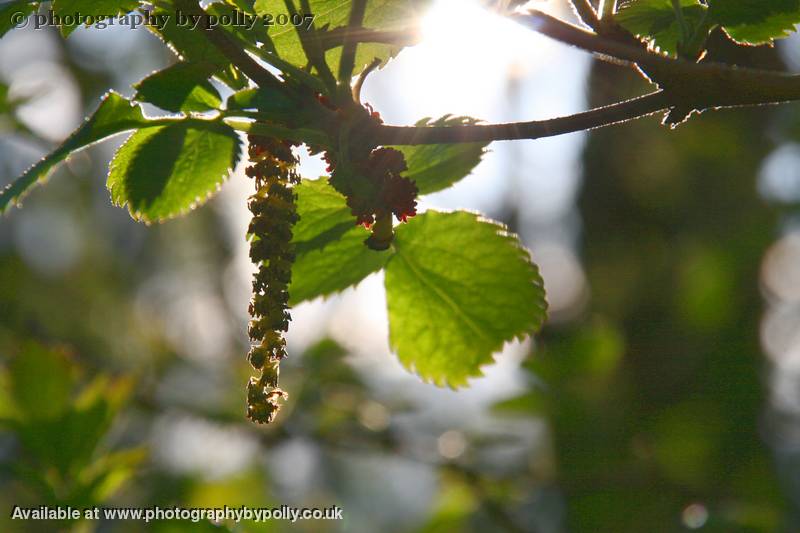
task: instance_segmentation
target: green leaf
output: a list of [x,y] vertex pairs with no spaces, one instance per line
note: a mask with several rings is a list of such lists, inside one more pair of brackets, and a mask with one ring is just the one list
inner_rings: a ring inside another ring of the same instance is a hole
[[355,226],[355,220],[347,206],[345,197],[331,186],[325,177],[314,180],[303,179],[294,189],[297,195],[297,212],[300,218],[293,231],[293,239],[298,253],[321,247],[337,239],[351,227]]
[[133,134],[119,149],[109,167],[108,186],[114,203],[119,206],[126,205],[134,218],[146,221],[159,221],[179,215],[205,202],[218,188],[238,162],[240,154],[240,140],[236,132],[226,125],[214,122],[195,120],[141,130]]
[[504,342],[522,337],[540,327],[546,316],[546,306],[542,281],[537,269],[516,237],[507,233],[504,227],[467,212],[442,213],[429,211],[396,228],[395,253],[387,265],[385,282],[390,325],[390,343],[402,363],[425,379],[440,385],[447,384],[453,387],[464,385],[469,377],[480,375],[480,366],[492,362],[492,354],[502,348]]
[[171,50],[183,61],[213,65],[217,67],[215,75],[218,79],[234,90],[241,90],[248,86],[248,80],[232,66],[226,56],[206,38],[202,29],[192,30],[190,26],[178,25],[174,11],[163,8],[156,8],[153,12],[154,17],[163,17],[166,22],[161,28],[147,26],[150,31],[164,41]]
[[[633,34],[650,42],[653,47],[672,55],[676,55],[681,41],[681,31],[679,22],[671,0],[636,0],[622,6],[615,16],[615,20]],[[707,8],[695,0],[681,0],[681,9],[690,36],[699,31],[704,31],[702,27],[706,16]]]
[[292,304],[338,292],[357,284],[369,275],[380,270],[392,255],[390,251],[377,252],[367,247],[363,242],[370,236],[370,232],[361,226],[353,226],[350,221],[350,228],[338,239],[321,248],[317,248],[298,254],[292,269],[292,282],[289,289]]
[[[92,17],[95,21],[104,19],[119,14],[128,13],[134,10],[138,7],[138,0],[53,0],[52,7],[55,15],[62,21],[66,17]],[[74,31],[80,24],[74,23],[72,24],[62,24],[60,27],[61,33],[66,37]]]
[[226,106],[228,110],[255,110],[275,120],[282,120],[293,119],[303,115],[304,110],[293,101],[283,92],[271,87],[266,88],[258,88],[244,89],[233,94],[228,98]]
[[26,0],[17,0],[2,4],[0,7],[0,37],[16,27],[16,24],[21,24],[23,20],[16,20],[17,14],[20,13],[26,16],[34,12],[39,7],[39,2],[34,2]]
[[330,186],[325,178],[314,180],[303,180],[295,189],[298,197],[296,210],[301,217],[294,230],[293,237],[297,257],[292,270],[292,283],[289,290],[293,304],[338,292],[358,283],[370,274],[381,269],[390,256],[390,252],[376,252],[363,245],[370,233],[361,226],[357,226],[344,197]]
[[12,99],[9,96],[9,86],[5,84],[0,83],[0,132],[4,129],[10,130],[33,137],[38,137],[23,122],[19,120],[15,113],[18,108],[30,99],[27,97],[19,97]]
[[267,49],[271,49],[272,45],[267,32],[266,27],[262,24],[262,20],[255,15],[246,15],[244,11],[233,6],[220,3],[214,3],[207,6],[206,11],[220,19],[224,17],[237,22],[229,25],[224,26],[225,31],[231,36],[248,44],[254,48],[264,44]]
[[130,397],[134,383],[129,377],[113,380],[106,376],[100,375],[90,382],[76,399],[60,425],[59,436],[62,460],[68,465],[88,465],[91,461],[93,454],[111,426],[117,413]]
[[151,103],[165,110],[175,112],[203,112],[218,109],[221,105],[221,97],[217,91],[208,79],[216,70],[216,66],[206,63],[179,62],[167,68],[149,76],[133,87],[137,89],[135,100]]
[[529,416],[540,417],[547,414],[547,402],[545,397],[538,391],[533,390],[496,403],[492,406],[492,410],[498,414],[518,416]]
[[164,41],[167,45],[180,59],[191,62],[212,64],[220,68],[227,66],[229,62],[225,56],[203,35],[202,30],[192,30],[190,26],[178,25],[175,14],[163,8],[158,8],[153,12],[154,16],[165,16],[167,22],[161,29],[148,25],[148,29]]
[[64,160],[72,153],[117,134],[151,125],[142,113],[141,108],[133,104],[128,100],[116,93],[110,92],[103,99],[100,105],[93,115],[60,146],[53,152],[38,162],[3,190],[0,194],[0,213],[4,212],[10,205],[17,204],[22,197],[34,184],[47,178],[55,166]]
[[[378,30],[399,30],[412,27],[429,4],[431,0],[368,0],[363,27]],[[305,25],[297,28],[290,23],[286,25],[274,25],[269,33],[276,50],[281,58],[297,66],[304,66],[307,61],[296,30],[305,31]],[[350,0],[310,0],[311,11],[315,16],[314,23],[316,28],[330,30],[347,26],[351,4]],[[400,51],[401,46],[374,43],[359,44],[356,56],[355,73],[359,72],[376,57],[385,62]],[[258,15],[289,15],[283,0],[256,0],[254,7]],[[326,59],[332,71],[337,72],[341,51],[340,47],[326,52]]]
[[255,0],[225,0],[226,3],[232,6],[245,13],[255,15],[255,11],[253,7]]
[[30,343],[17,355],[11,359],[8,368],[11,393],[20,414],[16,417],[22,420],[33,419],[49,419],[59,416],[68,406],[73,385],[72,374],[72,366],[64,354],[49,350],[37,344]]
[[773,39],[783,38],[795,31],[795,27],[800,21],[800,0],[711,0],[708,2],[710,9],[710,15],[713,21],[721,25],[727,34],[738,43],[755,45],[771,43]]
[[[420,194],[429,194],[449,187],[469,175],[480,162],[482,157],[486,152],[487,143],[467,143],[463,144],[452,144],[409,146],[398,146],[394,147],[405,155],[408,171],[404,173],[405,177],[415,181]],[[474,124],[479,121],[468,117],[454,117],[448,115],[433,121],[428,118],[417,121],[416,126],[452,126]]]
[[14,108],[14,103],[9,100],[9,86],[5,84],[0,83],[0,115],[4,115],[8,114],[12,112]]
[[104,376],[97,376],[74,401],[64,401],[58,416],[38,421],[23,420],[15,427],[25,450],[42,464],[55,467],[63,474],[75,475],[87,467],[92,462],[92,458],[112,423],[117,412],[129,396],[132,389],[132,381],[125,379],[113,381]]
[[126,483],[135,476],[140,465],[147,458],[147,450],[143,448],[135,448],[104,455],[92,464],[91,469],[93,476],[90,483],[86,488],[90,491],[89,495],[93,501],[100,502],[106,501],[112,496]]
[[[218,17],[228,16],[237,23],[223,27],[231,39],[243,48],[271,66],[281,71],[285,80],[293,79],[319,92],[327,90],[321,80],[305,70],[282,59],[276,54],[274,45],[268,34],[268,29],[275,20],[253,14],[247,15],[223,4],[215,3],[206,8],[207,12]],[[233,87],[238,90],[243,87]],[[252,12],[252,7],[248,10]]]

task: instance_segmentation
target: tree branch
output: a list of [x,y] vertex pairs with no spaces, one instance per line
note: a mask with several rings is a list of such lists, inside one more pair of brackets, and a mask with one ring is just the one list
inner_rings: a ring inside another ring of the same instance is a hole
[[558,41],[611,59],[615,62],[625,62],[644,66],[665,65],[675,61],[654,52],[649,52],[643,48],[637,48],[596,34],[542,12],[532,11],[527,14],[514,14],[509,16],[510,19],[534,31]]
[[501,140],[535,139],[597,128],[646,116],[671,107],[664,91],[658,91],[651,94],[573,115],[546,120],[515,123],[488,125],[441,126],[404,127],[380,125],[367,134],[373,136],[381,145],[406,145],[441,144],[471,142],[485,142]]
[[717,63],[694,63],[679,59],[675,59],[599,36],[546,14],[534,11],[526,15],[511,15],[511,19],[531,29],[561,42],[595,53],[638,66],[641,72],[668,93],[671,99],[670,106],[681,105],[700,110],[708,108],[771,104],[800,100],[800,76],[771,71],[743,68]]
[[290,140],[299,143],[312,143],[319,146],[327,147],[331,144],[328,136],[315,129],[304,128],[298,129],[288,128],[269,121],[249,120],[240,120],[234,116],[226,117],[222,117],[225,123],[234,129],[245,133],[273,137]]
[[[707,108],[766,104],[800,100],[800,76],[712,63],[694,63],[680,59],[673,59],[612,38],[601,36],[543,13],[534,11],[526,15],[510,15],[513,20],[555,40],[622,62],[630,63],[660,86],[662,90],[637,98],[573,115],[546,120],[503,124],[483,125],[403,127],[383,125],[370,126],[362,133],[381,145],[407,145],[485,142],[500,140],[533,139],[592,129],[630,120],[673,108],[702,110]],[[260,86],[276,86],[285,91],[286,87],[256,62],[221,30],[216,29],[204,33],[234,64]],[[353,22],[357,29],[351,33],[342,32],[342,42],[349,53],[342,53],[346,72],[350,47],[363,38],[381,37],[408,38],[408,31],[389,34],[360,29],[360,14],[355,12]],[[188,13],[205,15],[204,11],[192,0],[175,0]],[[247,128],[259,128],[257,121]]]

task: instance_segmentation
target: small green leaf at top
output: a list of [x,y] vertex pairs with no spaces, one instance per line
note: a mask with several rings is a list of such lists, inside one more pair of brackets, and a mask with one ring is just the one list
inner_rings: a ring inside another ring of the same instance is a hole
[[144,116],[140,107],[135,105],[117,93],[109,92],[103,99],[94,114],[90,117],[54,151],[38,162],[0,192],[0,215],[11,205],[17,204],[33,185],[46,179],[57,164],[63,161],[71,154],[117,134],[139,128],[145,128],[152,124]]
[[[681,43],[685,46],[689,43],[682,43],[682,30],[672,0],[633,0],[622,5],[615,16],[615,20],[631,33],[645,40],[654,48],[674,56],[678,53]],[[696,0],[680,0],[682,17],[686,24],[690,40],[705,39],[710,28],[706,24],[707,8]]]
[[542,280],[536,267],[516,236],[508,234],[503,226],[463,211],[448,213],[428,211],[397,227],[393,255],[387,265],[385,278],[390,328],[390,343],[402,363],[428,381],[453,387],[464,386],[469,378],[481,374],[480,367],[491,362],[493,353],[501,349],[504,343],[524,336],[538,329],[546,317],[546,304]]
[[[408,169],[403,175],[416,183],[419,194],[427,194],[439,191],[447,188],[469,175],[480,162],[486,151],[487,143],[464,143],[458,144],[424,145],[414,146],[399,146],[393,147],[404,154]],[[476,119],[446,115],[436,120],[426,118],[416,122],[417,127],[470,125],[477,123]]]
[[212,64],[204,63],[179,62],[169,67],[152,74],[133,87],[138,90],[133,100],[150,103],[162,109],[173,112],[205,112],[219,109],[222,102],[219,93],[208,80],[214,74],[216,67]]
[[172,51],[183,61],[215,65],[217,68],[214,76],[234,90],[241,90],[248,86],[249,80],[233,67],[227,57],[204,35],[202,29],[192,30],[190,26],[184,25],[178,25],[174,11],[159,6],[153,12],[154,17],[160,17],[167,22],[161,27],[148,26],[148,30],[165,42]]
[[206,11],[220,20],[242,21],[230,25],[225,28],[231,37],[234,37],[248,47],[259,47],[263,45],[266,49],[272,49],[272,45],[265,27],[262,23],[263,19],[259,19],[254,13],[251,5],[248,10],[237,6],[217,2],[211,4],[206,7]]
[[710,16],[713,21],[722,26],[726,33],[735,41],[741,44],[757,45],[770,43],[775,39],[787,37],[796,30],[796,26],[800,21],[800,0],[709,0]]
[[[363,26],[375,30],[402,30],[414,26],[415,22],[424,12],[431,0],[368,0]],[[310,0],[309,4],[314,18],[313,22],[324,40],[329,37],[325,32],[347,26],[352,2],[348,0]],[[305,23],[297,26],[290,23],[284,25],[274,24],[268,32],[279,56],[284,60],[297,66],[306,66],[307,60],[297,31],[308,31]],[[385,62],[400,52],[401,46],[379,43],[363,43],[358,46],[355,64],[355,75],[376,57]],[[284,0],[256,0],[254,6],[257,13],[262,16],[270,16],[277,20],[278,15],[284,16],[288,15]],[[337,72],[341,53],[341,45],[327,51],[326,60],[332,72]]]
[[133,218],[148,222],[159,221],[177,216],[203,203],[214,194],[236,165],[240,156],[240,140],[236,132],[226,125],[214,122],[196,120],[177,122],[173,124],[137,131],[120,147],[109,167],[108,185],[113,202],[120,206],[127,205]]
[[68,24],[60,24],[61,33],[66,37],[68,36],[81,25],[75,20],[82,16],[85,21],[87,17],[91,17],[91,21],[96,22],[108,17],[131,12],[138,7],[139,0],[53,0],[52,7],[55,16],[60,20],[69,20],[70,16],[75,22]]
[[26,0],[14,0],[0,5],[0,38],[21,23],[21,21],[15,19],[21,15],[27,17],[38,9],[39,2],[35,2]]
[[248,14],[255,15],[254,4],[255,0],[225,0],[225,3],[243,12]]

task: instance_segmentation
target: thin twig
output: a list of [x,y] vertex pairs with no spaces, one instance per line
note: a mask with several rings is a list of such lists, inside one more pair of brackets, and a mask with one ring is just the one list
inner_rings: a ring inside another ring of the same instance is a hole
[[352,88],[352,92],[353,100],[357,103],[361,104],[361,97],[360,97],[363,85],[365,81],[369,74],[377,68],[382,62],[379,58],[375,58],[361,73]]
[[616,12],[617,3],[616,0],[601,0],[599,8],[599,16],[601,20],[611,20]]
[[664,91],[658,91],[647,95],[607,106],[576,114],[547,120],[491,125],[439,126],[404,127],[380,125],[369,135],[374,135],[381,145],[406,145],[441,144],[471,142],[485,142],[501,140],[536,139],[597,128],[646,116],[671,107]]
[[510,19],[532,30],[558,41],[598,54],[611,58],[618,62],[622,61],[641,65],[650,66],[671,63],[672,60],[653,52],[649,52],[645,49],[631,46],[599,35],[539,11],[531,11],[526,14],[519,14],[509,15]]
[[339,69],[339,80],[350,86],[350,79],[353,73],[355,64],[355,57],[357,46],[357,42],[351,36],[351,28],[356,29],[362,27],[366,9],[366,0],[353,0],[351,6],[348,25],[345,31],[345,35]]
[[302,128],[298,129],[289,128],[276,124],[272,121],[242,120],[238,119],[234,116],[224,118],[225,123],[234,129],[245,133],[252,134],[275,137],[289,140],[300,143],[307,142],[320,146],[327,147],[331,145],[329,137],[323,133],[315,129]]
[[600,26],[600,21],[596,12],[589,0],[571,0],[572,7],[579,19],[587,26],[597,31]]

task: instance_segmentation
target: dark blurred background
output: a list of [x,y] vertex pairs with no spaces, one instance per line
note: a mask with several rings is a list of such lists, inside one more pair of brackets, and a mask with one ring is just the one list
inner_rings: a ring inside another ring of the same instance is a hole
[[[249,184],[240,168],[210,204],[182,219],[146,228],[112,205],[103,183],[108,161],[120,138],[73,156],[48,182],[0,221],[0,506],[0,531],[141,531],[140,522],[24,523],[9,521],[12,505],[133,506],[341,506],[345,521],[224,525],[153,522],[148,530],[424,532],[499,531],[800,531],[800,107],[793,105],[705,113],[670,132],[654,117],[594,132],[537,141],[494,144],[482,164],[457,187],[423,200],[423,208],[474,208],[505,222],[525,240],[542,269],[552,317],[536,340],[511,344],[469,389],[451,392],[418,382],[388,352],[385,304],[379,275],[336,297],[296,308],[282,377],[291,399],[274,426],[252,427],[243,416],[249,266],[245,238]],[[425,20],[426,38],[368,81],[364,94],[389,123],[407,124],[427,115],[466,114],[492,121],[546,118],[620,100],[649,90],[633,72],[604,64],[496,19],[468,1],[439,0]],[[131,96],[131,84],[174,60],[168,50],[144,30],[79,30],[66,42],[52,29],[12,31],[0,42],[0,183],[7,183],[78,125],[109,87]],[[709,51],[712,59],[764,68],[800,70],[797,38],[773,48],[738,48],[716,34]],[[309,157],[302,166],[305,177],[320,176],[324,163]],[[560,1],[536,4],[569,18]]]

